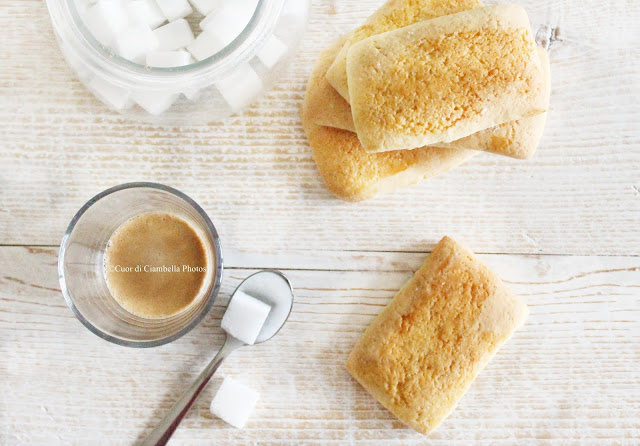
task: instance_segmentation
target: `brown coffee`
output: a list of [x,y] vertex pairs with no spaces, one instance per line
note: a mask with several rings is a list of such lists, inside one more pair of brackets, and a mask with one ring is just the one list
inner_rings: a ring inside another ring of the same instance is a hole
[[115,231],[108,243],[104,259],[106,281],[111,294],[121,306],[133,314],[146,318],[163,318],[176,314],[190,305],[200,293],[207,278],[210,263],[204,243],[194,228],[186,221],[174,215],[166,213],[145,213],[128,220]]

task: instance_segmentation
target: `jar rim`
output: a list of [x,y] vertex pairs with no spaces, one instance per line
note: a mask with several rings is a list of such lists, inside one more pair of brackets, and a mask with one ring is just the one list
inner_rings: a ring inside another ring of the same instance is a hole
[[216,81],[227,76],[238,66],[248,62],[258,51],[265,40],[273,31],[283,8],[284,0],[259,0],[250,20],[243,30],[234,40],[212,56],[185,66],[169,68],[150,67],[127,60],[117,55],[99,42],[86,27],[76,6],[76,0],[47,0],[47,4],[56,33],[64,40],[68,49],[74,52],[76,57],[84,62],[90,71],[98,71],[109,76],[110,82],[125,88],[158,91],[179,86],[183,88],[196,88],[205,87]]

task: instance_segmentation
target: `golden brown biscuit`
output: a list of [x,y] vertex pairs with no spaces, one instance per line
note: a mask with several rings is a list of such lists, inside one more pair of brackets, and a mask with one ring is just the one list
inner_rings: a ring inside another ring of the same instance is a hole
[[398,150],[454,141],[490,127],[546,111],[547,98],[543,72],[530,29],[528,16],[523,8],[511,4],[474,9],[437,18],[368,38],[351,46],[348,53],[347,68],[351,104],[355,127],[363,147],[368,151]]
[[[547,117],[547,111],[532,116],[509,122],[477,132],[464,138],[448,143],[438,143],[437,146],[461,149],[470,149],[490,152],[519,159],[526,159],[531,157],[535,152],[542,137]],[[542,66],[544,86],[543,92],[545,101],[544,106],[546,110],[549,106],[550,88],[550,71],[548,55],[545,49],[538,47],[536,48]]]
[[526,159],[531,157],[535,152],[541,139],[546,122],[547,112],[537,114],[533,116],[502,124],[498,126],[475,133],[467,137],[448,143],[438,143],[437,146],[450,148],[469,149],[489,152],[518,159]]
[[449,237],[444,237],[415,274],[402,288],[391,302],[369,326],[352,351],[347,362],[347,370],[369,393],[399,419],[419,432],[426,434],[433,430],[447,417],[470,386],[477,375],[526,318],[528,313],[526,305],[506,287],[502,281],[469,251]]
[[373,197],[378,194],[388,192],[417,183],[426,178],[440,174],[464,162],[477,152],[469,150],[427,147],[423,148],[383,153],[367,153],[362,147],[356,134],[348,131],[317,125],[311,117],[317,116],[317,95],[314,90],[322,87],[321,81],[343,43],[339,40],[321,53],[309,80],[302,113],[303,125],[311,147],[313,156],[322,177],[329,190],[339,198],[349,201],[362,201]]
[[[306,117],[314,123],[323,126],[338,128],[355,132],[351,110],[350,106],[330,84],[324,75],[320,76],[316,75],[319,67],[316,67],[309,83],[305,97]],[[340,38],[332,44],[328,52],[336,53],[335,48],[341,46],[348,40],[352,33]],[[328,65],[334,60],[327,57],[323,58],[326,52],[320,56],[319,64]],[[323,66],[322,71],[326,72],[326,68]],[[313,85],[310,84],[313,79]]]
[[[526,159],[531,157],[534,153],[542,136],[546,120],[546,112],[545,112],[480,131],[461,139],[448,143],[439,143],[435,146],[450,148],[486,151],[519,159]],[[325,126],[343,129],[355,132],[350,106],[324,78],[319,78],[315,88],[309,90],[307,101],[310,112],[309,117],[314,123]],[[550,76],[548,55],[543,48],[538,47],[537,51],[543,68],[547,106],[550,93]]]
[[426,20],[467,10],[476,7],[483,6],[479,0],[389,0],[367,19],[365,23],[354,31],[345,44],[327,72],[327,78],[329,82],[345,100],[349,102],[349,96],[346,67],[348,50],[350,46],[366,38],[385,32],[404,27]]
[[410,150],[376,153],[368,153],[362,147],[355,133],[344,130],[319,126],[307,120],[304,127],[319,171],[328,189],[337,197],[347,201],[361,201],[408,186],[416,184],[425,179],[447,172],[475,155],[477,151],[432,147],[428,147]]

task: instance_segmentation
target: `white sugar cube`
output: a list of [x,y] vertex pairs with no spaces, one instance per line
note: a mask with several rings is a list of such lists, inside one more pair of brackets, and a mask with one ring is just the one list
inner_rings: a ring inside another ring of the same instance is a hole
[[116,50],[121,57],[136,63],[145,64],[146,54],[157,49],[158,45],[158,40],[152,29],[146,24],[137,24],[119,32],[116,41]]
[[228,2],[221,8],[212,12],[200,22],[200,28],[204,31],[208,31],[214,34],[226,45],[230,43],[242,32],[249,22],[255,10],[257,1],[253,0],[238,0]]
[[101,0],[86,10],[82,18],[86,27],[99,42],[106,46],[110,46],[114,41],[120,31],[126,28],[129,24],[129,17],[124,7],[120,1],[116,0]]
[[199,89],[192,89],[185,91],[182,93],[185,97],[191,101],[197,101],[202,96],[203,90]]
[[292,16],[299,20],[303,20],[307,15],[309,11],[309,6],[308,2],[302,1],[285,1],[282,10],[282,14]]
[[262,48],[258,51],[258,56],[261,61],[266,67],[270,69],[274,67],[279,60],[286,54],[287,50],[287,46],[279,39],[275,36],[271,35],[267,40]]
[[220,8],[225,2],[230,0],[189,0],[192,6],[201,14],[205,16],[207,15],[216,9]]
[[149,113],[153,115],[159,115],[168,109],[177,100],[178,96],[177,94],[165,94],[154,92],[152,93],[134,93],[132,96],[134,101],[141,107]]
[[194,36],[188,22],[184,19],[178,19],[167,24],[155,30],[154,33],[158,41],[158,49],[161,51],[174,51],[187,46],[194,41]]
[[193,12],[193,10],[187,1],[188,0],[155,0],[157,4],[162,11],[164,15],[169,21],[173,21],[185,17]]
[[182,49],[177,51],[157,51],[146,54],[146,65],[152,67],[167,68],[183,66],[192,63],[192,58],[190,54]]
[[221,50],[226,46],[216,35],[208,32],[202,32],[186,49],[193,55],[196,60],[201,61],[215,54]]
[[255,71],[247,64],[238,68],[238,71],[225,79],[215,83],[215,85],[230,106],[234,111],[239,110],[249,104],[255,96],[259,94],[263,87],[262,81]]
[[229,377],[225,377],[211,404],[210,409],[213,414],[229,424],[239,429],[243,428],[252,412],[259,398],[259,394],[254,390]]
[[226,310],[221,323],[222,328],[229,334],[249,345],[253,345],[271,309],[271,306],[241,291],[236,291]]
[[130,97],[130,93],[125,89],[113,84],[98,77],[94,77],[88,84],[89,89],[100,99],[108,105],[117,110],[123,110],[133,106],[133,102]]
[[130,17],[130,21],[134,23],[143,23],[148,25],[152,29],[156,28],[166,21],[166,18],[154,0],[130,0],[124,4]]

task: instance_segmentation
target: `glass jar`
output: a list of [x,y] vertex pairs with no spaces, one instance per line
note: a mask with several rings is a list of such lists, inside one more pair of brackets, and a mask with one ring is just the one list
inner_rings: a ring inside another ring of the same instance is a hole
[[101,44],[86,26],[80,12],[80,0],[46,0],[57,39],[63,55],[84,85],[109,108],[131,118],[153,123],[180,125],[203,124],[221,119],[241,111],[257,99],[273,85],[295,50],[306,27],[310,0],[259,0],[251,18],[242,32],[226,46],[208,58],[179,67],[157,68],[135,63],[116,55],[112,49]]

